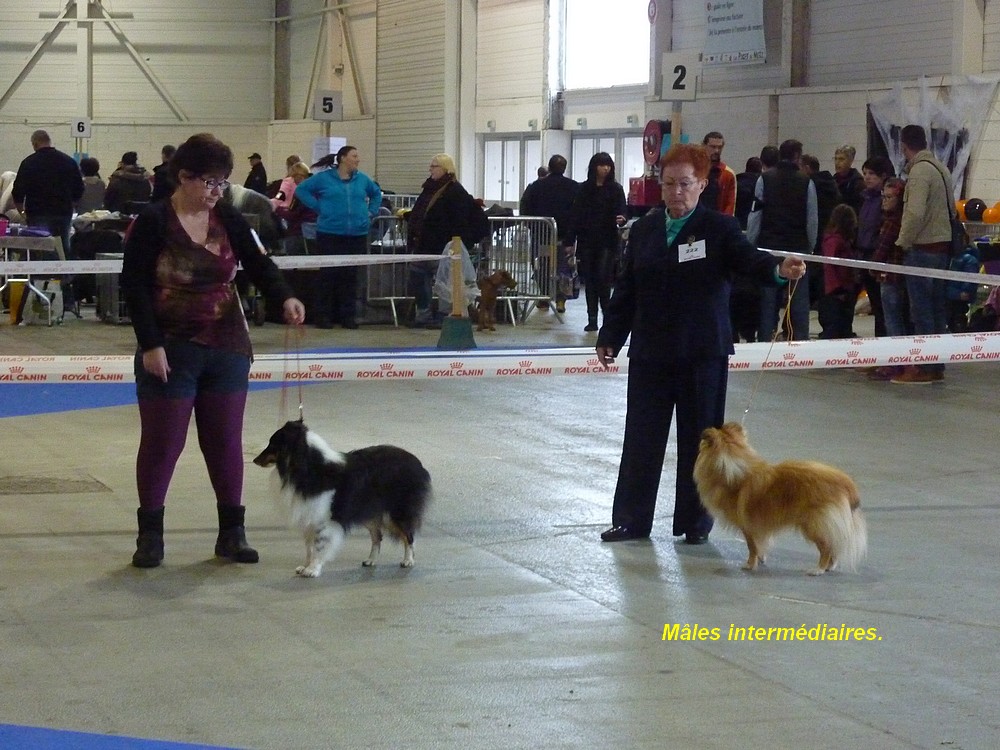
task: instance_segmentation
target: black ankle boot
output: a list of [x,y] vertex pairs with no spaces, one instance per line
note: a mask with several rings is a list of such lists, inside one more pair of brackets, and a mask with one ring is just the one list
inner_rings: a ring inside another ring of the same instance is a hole
[[242,563],[257,563],[259,559],[258,552],[247,544],[244,523],[245,508],[241,506],[232,506],[218,505],[219,533],[215,547],[215,555]]
[[138,527],[137,548],[132,558],[132,565],[139,568],[153,568],[159,566],[164,556],[163,528],[164,508],[149,510],[140,507],[137,511]]

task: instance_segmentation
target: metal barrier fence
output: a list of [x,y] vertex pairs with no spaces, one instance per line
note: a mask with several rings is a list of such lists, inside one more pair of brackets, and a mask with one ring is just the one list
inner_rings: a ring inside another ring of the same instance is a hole
[[[399,310],[396,303],[403,301],[410,302],[413,298],[407,291],[408,264],[402,263],[380,266],[370,266],[366,268],[365,295],[367,304],[386,302],[390,308],[394,325],[399,326]],[[401,255],[407,254],[406,237],[406,222],[395,216],[377,216],[372,220],[369,236],[369,253],[382,255],[386,254]]]
[[504,270],[510,273],[516,285],[513,289],[503,289],[498,301],[505,306],[512,324],[523,323],[539,302],[547,302],[559,321],[563,322],[562,316],[555,308],[558,277],[557,258],[557,233],[555,220],[547,217],[490,217],[491,236],[480,244],[478,253],[471,253],[477,268],[477,275],[481,278],[497,270]]
[[[479,278],[499,269],[509,272],[516,285],[513,289],[504,289],[498,299],[512,325],[523,323],[539,302],[547,302],[561,323],[563,318],[555,309],[558,273],[557,264],[557,234],[554,219],[543,217],[490,217],[491,234],[488,238],[469,250]],[[414,300],[408,289],[408,266],[404,264],[381,265],[366,268],[365,297],[368,304],[385,302],[390,308],[394,325],[399,326],[400,303]],[[369,254],[406,254],[406,222],[395,216],[378,216],[373,219],[369,237]]]
[[407,194],[383,193],[383,196],[389,203],[393,212],[402,209],[407,209],[412,208],[419,196],[416,194]]

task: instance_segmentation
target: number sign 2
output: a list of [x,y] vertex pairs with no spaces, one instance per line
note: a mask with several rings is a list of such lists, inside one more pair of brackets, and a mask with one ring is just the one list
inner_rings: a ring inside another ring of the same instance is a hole
[[702,72],[702,65],[699,53],[664,53],[662,57],[661,70],[663,84],[661,99],[665,101],[694,101],[697,97],[697,84]]

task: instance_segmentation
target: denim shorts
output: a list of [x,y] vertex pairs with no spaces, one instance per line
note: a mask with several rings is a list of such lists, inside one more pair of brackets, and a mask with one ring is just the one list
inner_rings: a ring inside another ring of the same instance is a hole
[[164,346],[170,371],[166,384],[150,374],[142,366],[142,352],[137,352],[134,361],[137,398],[194,398],[198,393],[205,392],[227,394],[247,391],[250,365],[250,358],[243,354],[206,346],[188,341],[168,340]]

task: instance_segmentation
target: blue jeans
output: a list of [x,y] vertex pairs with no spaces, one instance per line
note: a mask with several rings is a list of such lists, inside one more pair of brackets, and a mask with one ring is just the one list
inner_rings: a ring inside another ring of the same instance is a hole
[[[906,287],[909,298],[911,318],[915,334],[947,334],[946,282],[940,279],[911,275],[906,275]],[[948,257],[946,253],[932,253],[911,249],[905,252],[903,264],[907,266],[939,270],[947,269]]]
[[[761,288],[760,307],[760,321],[758,329],[758,341],[770,341],[779,323],[779,307],[784,314],[784,306],[781,302],[786,289],[792,291],[791,283],[778,287],[766,286]],[[799,279],[792,295],[790,314],[790,322],[792,330],[792,340],[809,340],[809,314],[810,310],[809,287],[809,277],[813,270],[807,268],[807,272]]]
[[898,282],[886,282],[881,284],[881,302],[884,315],[886,331],[886,336],[903,336],[908,335],[907,324],[907,312],[906,308],[907,298],[904,281]]
[[[71,245],[71,228],[72,216],[56,215],[41,215],[32,213],[26,216],[29,226],[36,226],[48,228],[52,236],[61,238],[65,259],[70,260],[75,259]],[[63,295],[64,309],[69,310],[75,306],[75,297],[73,287],[73,276],[60,276]]]
[[[915,335],[947,334],[947,324],[946,280],[912,275],[906,275],[906,287],[909,298],[911,320]],[[903,265],[907,266],[939,270],[947,269],[948,255],[942,252],[928,252],[912,248],[904,253]],[[944,364],[932,364],[923,368],[929,371],[944,370]]]

